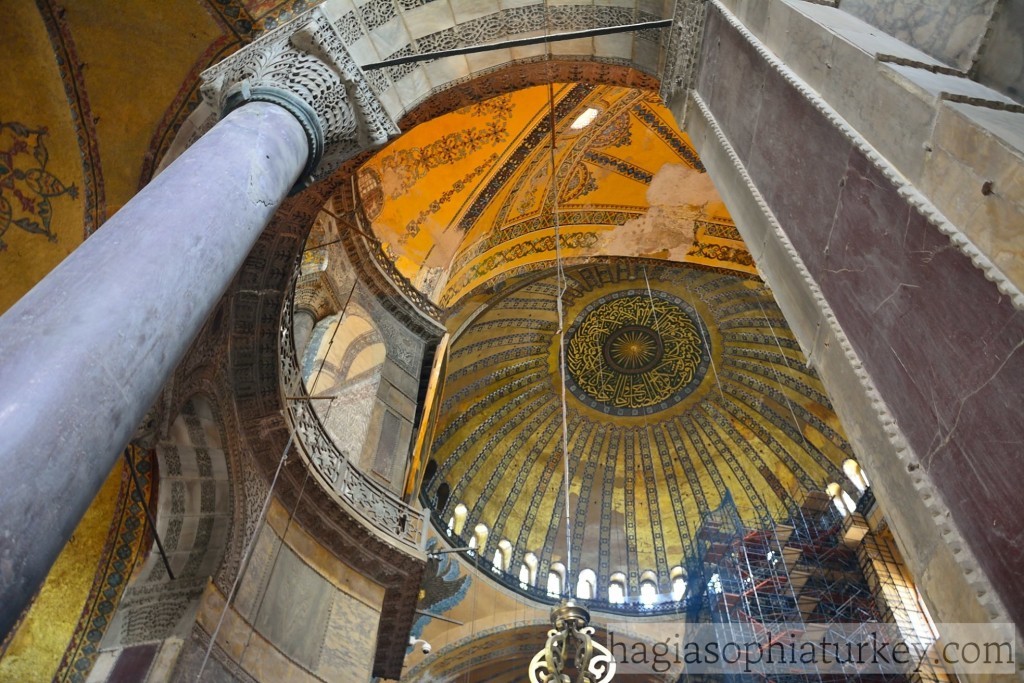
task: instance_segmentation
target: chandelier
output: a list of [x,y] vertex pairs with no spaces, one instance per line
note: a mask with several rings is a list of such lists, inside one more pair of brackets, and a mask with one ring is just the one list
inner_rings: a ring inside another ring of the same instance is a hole
[[[610,651],[593,638],[595,630],[590,624],[590,613],[567,596],[559,606],[554,607],[551,612],[552,629],[548,630],[546,646],[532,658],[528,669],[529,683],[607,683],[613,679],[616,669],[616,662]],[[556,268],[558,279],[558,293],[555,304],[558,318],[559,364],[561,399],[563,490],[565,501],[566,547],[566,569],[572,570],[572,546],[569,487],[568,428],[566,397],[566,359],[563,297],[567,287],[561,255],[561,241],[558,205],[558,177],[556,159],[556,117],[554,97],[554,78],[551,69],[551,54],[547,43],[545,50],[549,68],[548,101],[551,135],[550,144],[552,211]],[[545,16],[550,18],[550,8],[545,0]],[[562,589],[568,594],[565,584]]]
[[592,638],[595,628],[589,625],[590,617],[589,612],[581,606],[576,605],[569,599],[551,611],[551,620],[554,627],[549,631],[545,648],[536,654],[530,662],[528,671],[530,683],[607,683],[613,679],[616,668],[616,662],[610,651]]

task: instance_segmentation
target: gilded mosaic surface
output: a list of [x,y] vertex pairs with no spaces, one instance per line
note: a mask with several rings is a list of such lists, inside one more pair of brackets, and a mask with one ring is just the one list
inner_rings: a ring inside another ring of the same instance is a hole
[[[756,272],[741,240],[709,233],[702,225],[720,226],[720,233],[733,227],[731,219],[691,144],[654,93],[642,90],[582,83],[554,85],[552,109],[547,86],[529,88],[478,103],[417,126],[365,163],[357,174],[363,209],[399,271],[444,307],[452,305],[497,278],[511,277],[527,268],[542,268],[555,257],[555,222],[560,226],[562,256],[569,259],[608,255],[656,258],[724,268],[750,274]],[[573,127],[580,114],[597,112],[589,126]],[[555,142],[552,150],[552,118]]]

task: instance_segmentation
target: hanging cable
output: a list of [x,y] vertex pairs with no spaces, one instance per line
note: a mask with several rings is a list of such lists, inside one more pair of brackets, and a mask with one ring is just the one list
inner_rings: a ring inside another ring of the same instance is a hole
[[171,567],[163,545],[153,516],[143,488],[137,474],[132,455],[132,447],[126,447],[122,453],[129,469],[132,481],[134,482],[135,490],[137,494],[148,524],[151,530],[161,558],[169,579],[173,581],[175,577]]
[[[311,471],[307,465],[304,478],[294,505],[289,515],[284,529],[281,535],[269,572],[270,577],[274,574],[291,525],[302,499],[306,485],[309,479]],[[238,666],[242,666],[255,629],[253,626],[249,631],[241,654],[238,659]],[[260,597],[255,611],[252,616],[252,623],[256,624],[268,591],[264,590]],[[327,412],[331,411],[329,406]]]
[[[780,387],[780,391],[785,399],[794,424],[794,428],[798,431],[805,446],[809,452],[815,450],[809,442],[806,436],[801,428],[791,401],[789,397],[784,390],[784,385],[781,375],[778,370],[777,364],[769,360],[769,363],[775,375]],[[770,321],[759,297],[757,301],[763,317],[771,332],[774,341],[779,353],[787,367],[791,369],[774,328]]]
[[[565,574],[561,586],[563,598],[562,604],[551,611],[551,622],[555,629],[550,631],[546,647],[534,656],[528,668],[528,680],[534,683],[569,680],[569,676],[563,674],[564,666],[571,658],[578,672],[576,680],[608,683],[613,677],[616,669],[614,656],[608,649],[591,639],[590,614],[586,609],[576,605],[569,595],[572,582],[572,538],[566,383],[566,357],[563,300],[567,287],[562,261],[558,201],[558,178],[556,158],[556,140],[557,126],[554,97],[554,79],[550,48],[545,47],[549,72],[548,85],[548,98],[551,132],[551,209],[553,224],[558,295],[556,301],[558,325],[560,397],[561,407],[563,483],[566,533],[566,551]],[[550,35],[550,8],[547,0],[544,4],[547,30]]]
[[[699,321],[696,321],[696,325],[701,336],[704,347],[708,354],[709,359],[719,392],[721,400],[725,403],[724,393],[711,350],[708,339],[703,327]],[[648,282],[648,291],[650,295],[650,287]],[[645,281],[646,279],[646,268],[645,270]]]
[[[295,503],[288,515],[284,529],[280,537],[269,572],[271,577],[275,571],[290,528],[299,508],[307,484],[311,474],[311,469],[307,466]],[[347,314],[347,310],[355,289],[358,284],[358,277],[353,272],[353,283],[344,304],[338,321],[333,331],[316,374],[309,389],[310,393],[315,389],[338,332],[342,328]],[[240,666],[244,660],[255,629],[251,629],[249,633],[238,661]],[[266,591],[264,591],[259,600],[252,618],[253,624],[257,621],[266,597]],[[330,401],[322,416],[322,421],[326,424],[334,405],[333,399],[337,397],[331,397]]]
[[[278,480],[283,467],[287,460],[288,453],[294,441],[295,433],[291,429],[289,436],[259,514],[256,519],[253,535],[243,553],[243,558],[236,576],[208,644],[201,664],[196,676],[197,683],[205,668],[228,609],[237,593],[240,582],[246,572],[270,504]],[[341,312],[339,320],[333,331],[321,362],[308,391],[313,392],[323,370],[327,358],[346,315],[348,307],[359,279],[353,272],[353,282]],[[293,511],[289,516],[285,531],[286,534],[302,496],[310,473],[308,467]],[[252,635],[251,631],[238,662],[243,660]],[[324,416],[325,422],[333,405],[333,396]],[[265,592],[257,609],[257,615],[265,596]],[[275,567],[280,550],[280,546],[274,561]],[[296,400],[308,400],[308,396]],[[282,535],[282,545],[285,540]]]
[[261,526],[268,510],[277,481],[287,458],[294,439],[294,432],[291,432],[287,441],[254,527],[254,531],[243,554],[242,562],[222,609],[215,628],[211,635],[195,680],[199,681],[205,668],[229,607],[237,592],[240,582],[246,571],[258,538],[260,534]]
[[[563,297],[568,288],[562,263],[560,229],[558,205],[558,179],[556,157],[556,133],[557,125],[554,92],[554,74],[550,44],[545,42],[545,54],[548,70],[548,100],[551,135],[550,142],[551,190],[551,209],[554,237],[557,291],[556,306],[558,322],[557,335],[559,347],[559,376],[560,382],[561,436],[566,537],[566,575],[562,583],[562,593],[568,597],[572,574],[572,555],[570,501],[570,476],[569,469],[565,353]],[[547,0],[545,0],[545,20],[547,33],[551,33],[550,10]]]

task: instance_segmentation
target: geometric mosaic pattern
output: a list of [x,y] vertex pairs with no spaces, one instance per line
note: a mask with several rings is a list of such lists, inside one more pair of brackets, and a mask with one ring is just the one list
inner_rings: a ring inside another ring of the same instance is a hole
[[591,407],[613,415],[650,414],[671,407],[690,394],[700,383],[706,373],[710,358],[706,344],[707,334],[699,317],[684,300],[662,292],[645,292],[641,290],[622,290],[596,300],[583,310],[566,334],[567,386],[577,398]]
[[141,498],[150,499],[154,482],[154,453],[129,446],[128,450],[143,490],[141,497],[126,467],[123,474],[117,509],[92,587],[76,629],[53,680],[58,682],[81,683],[85,681],[99,653],[100,644],[120,601],[126,585],[140,559],[144,557],[152,542],[152,533],[148,526]]

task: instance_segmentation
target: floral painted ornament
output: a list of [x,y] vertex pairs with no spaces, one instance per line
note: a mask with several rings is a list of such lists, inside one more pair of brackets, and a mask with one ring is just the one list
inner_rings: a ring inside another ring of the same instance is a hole
[[57,236],[51,229],[52,209],[51,198],[66,194],[72,198],[77,198],[78,190],[74,184],[67,186],[46,169],[49,155],[43,140],[49,130],[45,127],[33,129],[17,122],[0,122],[0,252],[8,249],[3,237],[12,226],[32,234],[45,235],[50,242],[57,242]]

